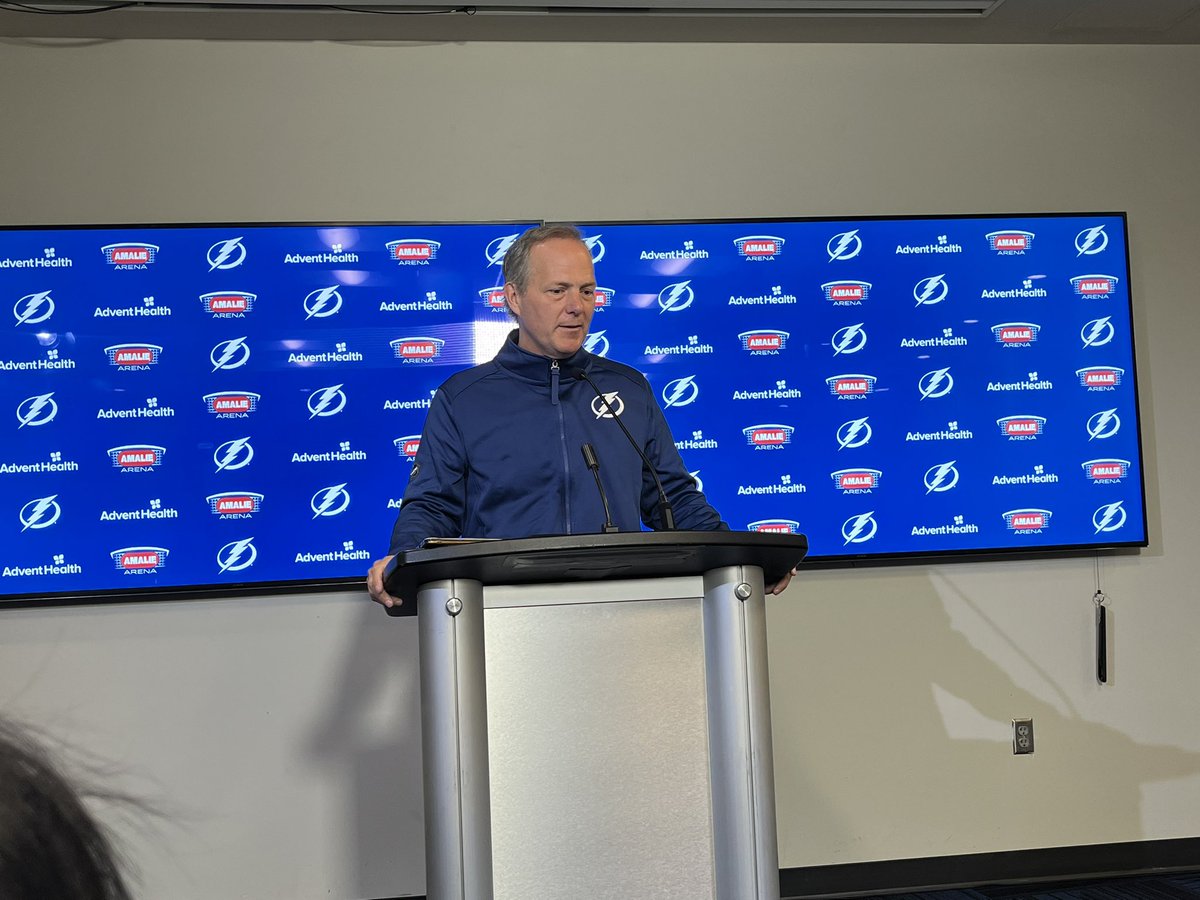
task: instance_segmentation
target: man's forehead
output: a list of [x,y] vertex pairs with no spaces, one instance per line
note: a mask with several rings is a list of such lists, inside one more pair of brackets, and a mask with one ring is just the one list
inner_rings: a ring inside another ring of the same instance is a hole
[[535,268],[547,273],[556,273],[570,270],[578,276],[586,273],[586,280],[590,280],[595,276],[590,252],[583,242],[568,238],[555,238],[542,242],[531,249],[530,258]]

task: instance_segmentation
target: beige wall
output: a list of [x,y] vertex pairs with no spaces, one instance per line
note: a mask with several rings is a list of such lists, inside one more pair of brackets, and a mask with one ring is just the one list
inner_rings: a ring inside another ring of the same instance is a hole
[[[174,221],[702,217],[1107,210],[1129,211],[1152,548],[1098,563],[1112,606],[1112,684],[1093,681],[1092,559],[807,572],[769,611],[781,865],[794,866],[1200,835],[1199,600],[1192,561],[1200,542],[1196,375],[1200,115],[1192,96],[1200,78],[1200,47],[544,44],[351,45],[143,41],[69,45],[0,44],[0,223],[170,222]],[[7,612],[0,619],[0,708],[16,711],[118,763],[118,783],[161,800],[169,820],[125,827],[150,898],[378,897],[423,892],[414,623],[375,616],[357,596],[335,594]],[[1012,757],[1008,719],[1032,714],[1039,742],[1034,757]]]

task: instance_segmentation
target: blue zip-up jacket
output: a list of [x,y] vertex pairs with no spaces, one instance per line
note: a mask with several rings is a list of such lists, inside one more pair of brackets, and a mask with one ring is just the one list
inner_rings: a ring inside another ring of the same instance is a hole
[[633,368],[581,351],[564,360],[552,360],[520,349],[513,331],[494,360],[451,376],[437,391],[431,403],[411,477],[392,534],[390,554],[417,547],[427,537],[517,538],[539,535],[601,532],[604,521],[603,509],[593,476],[581,455],[585,441],[595,448],[614,523],[623,531],[640,531],[642,521],[654,528],[662,528],[656,485],[616,422],[611,420],[590,386],[571,376],[582,369],[603,391],[658,472],[680,530],[724,530],[728,527],[701,494],[681,460],[662,412],[646,379]]

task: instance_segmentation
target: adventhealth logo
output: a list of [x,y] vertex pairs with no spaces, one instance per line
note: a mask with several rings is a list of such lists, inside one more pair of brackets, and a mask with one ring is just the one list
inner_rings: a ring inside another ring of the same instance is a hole
[[703,249],[696,249],[692,240],[685,240],[682,249],[669,250],[665,251],[645,250],[641,251],[640,260],[708,259],[710,255],[708,251]]

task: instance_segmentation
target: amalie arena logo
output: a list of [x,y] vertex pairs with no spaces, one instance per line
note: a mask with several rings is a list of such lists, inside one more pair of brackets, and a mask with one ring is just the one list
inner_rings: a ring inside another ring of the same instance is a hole
[[259,393],[244,391],[227,391],[205,394],[203,399],[209,412],[219,418],[247,417],[252,413],[256,411],[261,397]]
[[161,466],[166,451],[164,447],[152,445],[126,445],[110,448],[107,453],[114,468],[122,472],[149,472]]
[[394,445],[397,449],[399,456],[411,460],[415,459],[420,447],[420,440],[421,436],[418,433],[397,438],[393,440]]
[[737,238],[733,242],[739,255],[748,261],[759,261],[772,260],[779,256],[782,252],[785,241],[782,237],[763,235],[756,235]]
[[220,291],[203,294],[199,297],[206,314],[210,314],[214,318],[244,318],[246,314],[252,311],[257,300],[257,295],[253,293],[240,291]]
[[1032,248],[1036,234],[1032,232],[1017,230],[991,232],[985,235],[991,249],[999,255],[1023,255]]
[[106,262],[115,269],[125,270],[136,269],[145,269],[155,262],[160,248],[156,245],[140,242],[122,242],[106,245],[100,248]]
[[783,519],[766,519],[748,523],[747,527],[748,531],[761,533],[792,534],[798,533],[800,527],[798,521]]
[[144,370],[158,363],[164,347],[153,344],[130,343],[109,346],[104,349],[110,364],[119,370],[126,371]]
[[427,265],[436,258],[441,247],[441,242],[420,238],[406,238],[398,240],[387,242],[386,247],[390,258],[400,265]]
[[877,376],[862,374],[845,374],[831,377],[826,379],[831,395],[846,400],[862,399],[875,392]]
[[128,575],[141,575],[152,574],[165,564],[170,551],[165,548],[149,546],[121,548],[110,552],[110,557],[113,561],[116,569]]
[[394,357],[406,363],[429,363],[437,359],[441,354],[445,343],[442,339],[430,337],[405,337],[390,342]]

